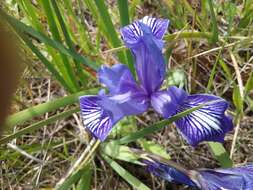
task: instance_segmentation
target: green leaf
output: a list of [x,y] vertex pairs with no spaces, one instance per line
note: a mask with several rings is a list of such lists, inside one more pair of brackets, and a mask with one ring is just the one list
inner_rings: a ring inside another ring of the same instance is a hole
[[186,77],[183,70],[179,69],[175,69],[173,70],[174,69],[170,70],[167,74],[166,81],[166,87],[169,86],[178,86],[182,88],[184,86],[186,79]]
[[[76,43],[78,43],[82,48],[86,54],[92,54],[96,55],[98,53],[95,49],[92,42],[92,39],[89,33],[89,29],[86,22],[85,21],[85,15],[81,14],[80,16],[78,15],[76,15],[76,7],[74,6],[72,6],[72,1],[68,0],[66,1],[62,1],[62,4],[59,5],[65,6],[61,8],[64,10],[66,9],[66,13],[71,19],[71,21],[73,21],[77,27],[78,31],[78,35],[79,39],[76,39]],[[78,5],[79,5],[78,7],[81,11],[83,8],[83,3],[79,0]],[[71,29],[71,25],[68,24],[67,26]],[[76,35],[72,36],[75,37],[75,36]],[[95,16],[94,14],[93,16]]]
[[233,166],[233,163],[229,156],[228,152],[226,150],[221,143],[214,142],[210,142],[208,143],[212,152],[214,156],[219,162],[223,168],[229,168]]
[[219,61],[219,65],[220,64],[222,68],[225,73],[224,73],[226,78],[228,81],[232,81],[233,79],[231,72],[229,68],[226,64],[221,58]]
[[249,77],[245,86],[245,94],[248,94],[253,88],[253,73],[252,71]]
[[124,118],[118,122],[112,130],[113,131],[109,134],[113,137],[119,136],[120,137],[128,135],[128,134],[136,132],[137,129],[136,120],[134,117],[129,116]]
[[141,145],[141,146],[145,151],[153,153],[158,155],[166,159],[170,159],[171,158],[170,155],[169,155],[164,147],[152,141],[149,141],[144,139],[140,139],[139,142]]
[[170,42],[172,40],[178,40],[186,38],[193,39],[191,38],[198,39],[208,39],[212,37],[211,33],[207,32],[190,32],[186,31],[188,32],[176,32],[172,34],[168,34],[164,36],[164,40]]
[[0,8],[0,16],[9,23],[21,38],[33,52],[41,61],[53,75],[63,86],[64,87],[71,92],[73,92],[73,91],[69,85],[67,84],[62,75],[59,74],[59,73],[53,64],[51,64],[45,56],[41,53],[39,49],[35,47],[30,39],[24,34],[22,29],[20,28],[18,24],[21,23],[21,22],[14,18],[8,15]]
[[135,177],[131,174],[125,169],[116,162],[104,154],[102,154],[103,157],[106,161],[112,168],[114,170],[124,179],[135,189],[140,190],[150,190],[150,188],[148,187]]
[[226,15],[228,22],[228,27],[226,36],[229,36],[231,32],[234,25],[234,22],[233,22],[236,15],[237,7],[233,2],[229,2],[227,6],[226,7],[227,10],[225,14],[228,14]]
[[89,172],[90,168],[90,166],[88,165],[86,166],[82,169],[76,172],[71,176],[67,179],[66,180],[62,185],[56,188],[56,190],[67,190],[71,189],[72,186],[80,180],[80,178],[84,176],[87,171]]
[[[66,84],[65,87],[64,84],[59,80],[62,84],[68,91],[73,92],[76,90],[73,87],[73,82],[71,78],[69,77],[66,69],[63,64],[61,57],[60,57],[58,52],[51,47],[45,44],[46,49],[46,53],[52,57],[52,61],[50,61],[46,60],[47,64],[44,63],[45,65],[52,74],[55,75],[51,70],[53,70],[46,65],[49,65],[57,69],[58,69],[59,73],[65,77],[61,79],[65,80]],[[40,20],[39,16],[41,16],[41,13],[39,9],[34,7],[32,3],[30,1],[24,0],[18,0],[17,2],[25,14],[25,18],[28,18],[29,22],[31,25],[33,27],[38,31],[42,33],[44,32],[44,29]],[[43,63],[46,58],[44,56],[41,60],[40,56],[41,57],[44,55],[38,55],[33,49],[37,47],[29,47],[32,45],[29,45],[26,41],[28,40],[23,39],[28,46],[37,56],[42,62]],[[21,36],[23,32],[22,31],[18,34]],[[59,77],[58,78],[56,77],[57,81]],[[39,50],[36,51],[39,52]]]
[[220,49],[215,61],[215,63],[211,71],[210,78],[209,76],[208,84],[206,90],[206,92],[209,92],[213,83],[214,77],[215,79],[216,69],[220,59],[220,57],[225,45],[225,43],[224,43],[221,49]]
[[56,110],[57,109],[64,106],[73,104],[77,102],[78,102],[78,98],[83,95],[88,95],[97,93],[98,89],[92,89],[83,91],[64,97],[44,103],[34,106],[14,114],[8,117],[6,123],[7,126],[14,126],[18,124],[21,124],[33,118],[34,117],[39,116],[45,113]]
[[90,165],[87,165],[85,168],[85,170],[82,175],[78,185],[76,188],[76,190],[91,190],[92,188],[92,169]]
[[248,6],[248,8],[251,8],[245,12],[243,17],[241,18],[239,23],[237,29],[241,30],[245,30],[245,28],[249,26],[250,23],[252,23],[253,17],[253,12],[251,6]]
[[233,102],[236,107],[238,111],[238,112],[242,112],[243,110],[243,100],[240,94],[240,91],[238,86],[235,86],[233,90]]
[[117,3],[120,15],[121,26],[125,26],[129,24],[130,23],[129,18],[128,3],[128,1],[126,0],[117,0]]
[[112,141],[111,142],[100,145],[100,150],[105,154],[109,156],[114,159],[122,160],[128,162],[136,164],[139,164],[138,157],[133,153],[132,152],[128,146],[122,145],[120,145],[116,142]]

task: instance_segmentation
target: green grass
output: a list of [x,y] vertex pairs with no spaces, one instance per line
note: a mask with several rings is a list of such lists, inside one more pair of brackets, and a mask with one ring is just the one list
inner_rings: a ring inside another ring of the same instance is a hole
[[[21,185],[32,179],[32,187],[51,188],[62,179],[66,180],[57,189],[92,189],[101,185],[103,180],[107,180],[116,176],[121,176],[119,186],[123,189],[150,189],[158,182],[147,175],[141,179],[138,172],[132,169],[133,164],[140,164],[138,158],[129,150],[133,146],[138,146],[147,151],[162,155],[168,158],[186,162],[190,156],[195,159],[198,155],[202,155],[205,150],[191,149],[180,139],[174,140],[168,136],[168,132],[175,134],[172,126],[173,122],[199,108],[203,105],[178,114],[167,120],[157,121],[157,117],[133,117],[126,122],[118,124],[116,129],[106,142],[97,143],[98,149],[94,148],[86,132],[82,133],[82,125],[78,113],[77,103],[80,95],[96,94],[99,89],[96,80],[96,72],[102,64],[112,65],[119,62],[127,65],[135,75],[133,58],[129,50],[124,47],[118,29],[147,14],[170,19],[170,33],[164,36],[165,43],[166,61],[171,68],[166,79],[173,84],[171,77],[178,76],[174,72],[180,70],[181,81],[180,86],[197,93],[209,93],[221,96],[230,102],[229,113],[233,115],[236,126],[236,132],[231,132],[225,140],[225,145],[218,143],[204,143],[199,146],[208,148],[212,156],[207,157],[204,161],[197,157],[201,167],[211,167],[218,165],[222,167],[228,167],[246,161],[239,158],[238,154],[242,154],[242,146],[248,145],[243,140],[242,127],[244,118],[252,115],[253,101],[252,97],[253,83],[252,60],[252,45],[253,0],[243,1],[239,6],[231,1],[214,3],[210,0],[201,1],[201,5],[194,5],[185,0],[180,3],[176,0],[168,1],[149,1],[131,0],[118,0],[111,4],[106,1],[93,0],[40,0],[36,3],[26,0],[15,0],[11,4],[5,1],[0,11],[0,16],[16,34],[27,49],[33,56],[31,66],[38,68],[42,78],[51,78],[57,85],[48,93],[48,97],[57,90],[57,96],[43,103],[34,104],[26,109],[15,100],[12,107],[19,107],[18,112],[14,113],[7,118],[6,124],[9,128],[0,139],[0,153],[4,159],[9,157],[4,166],[6,173],[0,177],[12,185]],[[43,160],[50,158],[46,165],[40,166],[14,150],[6,149],[6,143],[13,143],[29,154]],[[87,145],[91,145],[91,152],[86,153],[90,156],[83,165],[75,170],[65,179],[65,174],[82,153]],[[19,99],[25,104],[30,101],[27,94],[34,93],[38,97],[38,92],[25,86],[24,91],[20,98],[17,92],[15,99]],[[15,177],[11,176],[11,168],[18,172]],[[55,178],[53,182],[47,183],[49,177]],[[47,91],[43,85],[40,90]],[[134,132],[126,135],[126,131]],[[189,161],[189,167],[194,163]],[[41,167],[41,173],[36,169]],[[160,182],[161,190],[164,185]],[[57,172],[51,174],[53,169]],[[174,155],[180,155],[177,159]],[[188,147],[190,151],[186,153]],[[35,65],[38,61],[39,66]]]

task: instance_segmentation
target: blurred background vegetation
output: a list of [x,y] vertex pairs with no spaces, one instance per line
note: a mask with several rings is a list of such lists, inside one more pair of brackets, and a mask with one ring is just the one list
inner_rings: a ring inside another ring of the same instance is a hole
[[[96,189],[146,189],[160,190],[171,189],[188,189],[182,186],[170,184],[152,176],[141,167],[137,167],[133,163],[138,164],[137,159],[129,151],[129,147],[138,147],[174,160],[190,168],[201,167],[228,167],[253,161],[253,117],[253,44],[253,0],[237,0],[232,1],[216,0],[162,0],[156,1],[144,0],[31,0],[2,0],[0,12],[1,28],[14,34],[19,48],[20,61],[16,61],[23,68],[17,90],[14,94],[3,134],[0,139],[0,189],[33,189],[40,188],[49,189],[54,188],[57,183],[57,189],[76,189],[81,190]],[[96,78],[96,72],[101,64],[112,65],[119,62],[126,64],[134,71],[132,55],[123,45],[119,33],[119,28],[146,15],[171,19],[169,30],[164,39],[165,43],[164,53],[168,70],[164,86],[175,85],[183,87],[191,93],[211,93],[223,97],[231,103],[229,112],[234,116],[235,130],[227,135],[225,144],[211,143],[203,143],[196,148],[188,146],[179,135],[173,125],[163,128],[158,132],[147,135],[142,133],[133,140],[116,140],[156,123],[162,119],[151,110],[147,113],[137,117],[129,117],[118,124],[106,142],[101,144],[89,163],[73,172],[67,180],[64,176],[90,143],[90,137],[84,129],[79,115],[78,96],[86,94],[96,94],[99,88]],[[2,62],[1,71],[9,73]],[[6,79],[7,85],[10,80]]]

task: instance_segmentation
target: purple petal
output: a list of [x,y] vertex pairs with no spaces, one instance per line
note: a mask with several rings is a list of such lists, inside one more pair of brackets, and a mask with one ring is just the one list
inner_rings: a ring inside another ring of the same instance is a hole
[[160,87],[164,79],[165,75],[165,71],[166,67],[163,56],[161,51],[154,40],[150,37],[145,35],[139,40],[139,42],[136,46],[131,48],[131,50],[134,56],[135,60],[135,66],[137,73],[139,79],[141,83],[141,85],[146,91],[149,94],[158,90]]
[[162,39],[167,30],[167,29],[169,25],[169,20],[165,19],[160,19],[154,18],[147,16],[144,17],[144,18],[139,21],[145,24],[150,27],[153,34],[157,39]]
[[122,28],[121,31],[121,35],[124,41],[127,46],[130,46],[136,43],[137,43],[141,36],[143,36],[143,28],[141,28],[140,23],[142,23],[146,25],[150,30],[152,33],[152,34],[156,39],[161,40],[163,37],[167,29],[169,24],[169,20],[165,19],[160,19],[154,18],[147,16],[144,17],[144,18],[135,22],[134,22],[131,24]]
[[198,171],[200,175],[198,180],[200,185],[201,185],[201,189],[206,190],[221,190],[225,189],[238,190],[251,190],[253,186],[253,164],[242,167],[233,168],[225,169],[213,169],[215,170],[208,169],[201,169]]
[[189,95],[184,101],[177,109],[177,112],[181,112],[199,105],[206,103],[210,101],[217,101],[219,102],[214,102],[199,109],[176,121],[176,125],[181,133],[188,143],[192,145],[192,146],[196,146],[199,142],[204,141],[209,141],[224,142],[224,138],[225,134],[233,128],[232,119],[225,115],[225,112],[229,104],[224,100],[216,96],[204,94],[197,94],[195,95]]
[[84,125],[92,134],[94,136],[102,141],[106,139],[115,124],[121,119],[125,116],[134,115],[139,114],[145,112],[148,107],[148,103],[145,95],[141,92],[133,92],[129,91],[128,93],[106,96],[107,95],[88,96],[84,96],[80,97],[80,103],[81,113],[83,120]]
[[166,67],[162,52],[163,43],[161,39],[168,26],[168,20],[164,20],[146,17],[143,18],[143,19],[136,22],[121,29],[122,37],[125,43],[131,50],[134,56],[135,60],[135,66],[140,83],[141,81],[141,85],[145,90],[150,95],[159,89],[164,79],[165,75],[165,71]]
[[168,93],[176,104],[180,105],[186,98],[188,95],[183,89],[179,88],[175,87],[177,86],[172,86],[170,87],[169,87],[167,91],[168,91]]
[[[158,156],[153,156],[147,160],[144,160],[143,162],[151,173],[164,179],[171,182],[175,182],[187,185],[193,187],[197,187],[202,190],[251,190],[253,186],[253,164],[248,165],[241,167],[222,169],[207,169],[187,170],[181,166],[178,165],[172,161],[168,162],[162,158]],[[163,159],[163,162],[159,161]]]
[[174,114],[176,114],[175,113],[180,102],[183,102],[186,97],[187,97],[187,93],[183,90],[173,86],[166,91],[159,91],[152,94],[151,99],[151,104],[154,109],[165,118],[168,118]]
[[183,184],[193,187],[197,187],[195,183],[184,173],[172,167],[167,165],[160,162],[154,161],[149,161],[145,160],[144,162],[146,165],[148,171],[152,173],[152,174],[162,178],[167,181],[176,183]]
[[105,85],[109,90],[111,94],[119,93],[120,89],[119,88],[121,82],[122,84],[122,81],[128,81],[130,84],[130,82],[135,83],[134,79],[130,71],[126,65],[120,64],[116,64],[111,67],[110,67],[103,65],[99,71],[98,70],[98,74],[99,82]]
[[80,98],[80,104],[81,114],[83,121],[84,126],[90,131],[93,135],[94,136],[102,141],[105,139],[111,130],[113,125],[120,119],[122,119],[118,116],[119,117],[112,116],[112,113],[108,110],[104,109],[102,105],[100,103],[103,97],[99,96],[83,96],[81,97]]

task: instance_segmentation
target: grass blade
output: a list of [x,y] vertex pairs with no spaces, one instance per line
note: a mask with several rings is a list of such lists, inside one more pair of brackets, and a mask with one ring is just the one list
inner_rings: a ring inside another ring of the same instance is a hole
[[160,121],[150,126],[131,134],[124,137],[118,140],[114,140],[118,143],[121,144],[127,144],[131,142],[135,141],[146,136],[147,135],[152,134],[157,131],[162,129],[164,127],[168,125],[173,123],[175,121],[199,109],[206,105],[213,103],[211,102],[208,103],[199,105],[192,108],[188,109],[173,116],[168,119]]
[[[48,0],[42,0],[40,1],[42,5],[47,17],[47,21],[51,32],[54,40],[58,41],[60,43],[62,42],[60,34],[58,29],[57,26],[53,12],[51,8],[50,3]],[[72,83],[72,87],[74,90],[75,91],[80,90],[80,88],[77,82],[74,72],[70,63],[68,59],[65,54],[60,54],[62,61],[64,65],[64,69],[66,72],[66,73],[64,72],[64,77],[69,77],[69,78]]]
[[93,94],[97,93],[98,89],[92,89],[83,91],[64,97],[41,104],[34,106],[14,114],[8,117],[6,123],[7,126],[14,126],[18,124],[21,124],[33,118],[34,117],[41,115],[48,112],[53,111],[61,107],[63,107],[67,105],[70,105],[74,103],[78,102],[78,100],[79,96],[87,94]]
[[91,184],[92,180],[92,169],[90,165],[88,165],[84,168],[86,168],[82,175],[79,183],[76,189],[77,190],[91,190],[92,188]]
[[252,71],[246,83],[245,88],[245,95],[247,95],[253,88],[253,71]]
[[221,58],[219,61],[219,63],[222,68],[224,72],[224,74],[227,80],[229,81],[233,81],[233,77],[229,67],[227,65]]
[[[85,53],[86,54],[90,54],[95,55],[98,53],[94,47],[92,40],[92,38],[89,32],[89,29],[86,22],[84,21],[86,20],[84,15],[82,14],[80,14],[81,19],[80,17],[79,19],[79,15],[77,16],[76,12],[77,11],[73,10],[77,8],[73,7],[72,2],[68,0],[69,1],[62,1],[62,4],[59,4],[59,6],[63,5],[62,6],[61,10],[66,9],[66,13],[71,19],[71,21],[73,21],[77,27],[78,31],[78,34],[80,34],[79,39],[76,39],[76,43],[82,47],[82,49]],[[83,5],[84,4],[80,1],[82,0],[78,0],[78,7],[82,12],[84,8]]]
[[0,144],[2,144],[7,143],[7,142],[19,137],[23,135],[31,132],[52,123],[57,121],[58,120],[65,118],[79,111],[79,108],[73,108],[75,109],[68,110],[53,116],[47,119],[40,121],[36,123],[31,124],[31,125],[20,130],[14,133],[4,137],[0,139]]
[[[20,33],[21,34],[19,34],[22,39],[31,50],[41,61],[53,75],[68,91],[72,93],[73,91],[71,87],[67,84],[62,75],[59,74],[59,73],[54,66],[54,65],[51,64],[45,56],[41,53],[39,49],[34,46],[31,40],[26,36]],[[16,30],[17,32],[18,34],[18,30]]]
[[[117,0],[118,7],[120,15],[120,18],[121,26],[125,26],[129,24],[130,20],[129,22],[129,18],[128,1],[126,0]],[[130,69],[134,76],[135,76],[135,70],[134,65],[133,58],[129,50],[126,50],[126,53],[128,65]]]
[[150,190],[150,188],[148,187],[139,180],[136,178],[125,169],[121,166],[115,161],[111,159],[107,156],[104,154],[102,154],[103,157],[106,161],[112,168],[114,170],[124,179],[135,189],[140,190]]
[[[107,35],[108,36],[110,37],[110,41],[112,45],[114,48],[117,47],[121,46],[121,42],[118,36],[113,24],[110,16],[108,12],[108,10],[105,4],[105,1],[97,0],[95,0],[95,3],[97,7],[98,11],[102,21],[103,21]],[[123,63],[127,63],[127,60],[125,54],[122,52],[118,52],[118,56],[120,61]]]
[[208,144],[211,150],[211,151],[216,159],[220,164],[223,168],[229,168],[233,166],[233,163],[231,159],[230,158],[228,153],[224,147],[221,143],[213,142],[209,142]]
[[[51,3],[52,5],[59,22],[60,25],[67,44],[70,50],[72,50],[74,52],[76,51],[74,47],[74,45],[71,39],[69,34],[68,33],[67,28],[62,17],[59,9],[57,4],[55,0],[52,0]],[[74,61],[75,65],[77,69],[77,72],[80,78],[80,80],[85,86],[85,81],[87,81],[87,77],[83,72],[83,70],[79,62],[75,60]]]
[[[34,7],[34,6],[30,1],[24,0],[18,0],[17,3],[18,3],[25,14],[25,18],[28,18],[29,21],[32,27],[33,27],[38,31],[42,33],[44,33],[45,32],[41,23],[40,22],[39,18],[41,14],[40,10],[39,9]],[[48,54],[48,55],[52,57],[52,61],[49,62],[54,65],[60,72],[64,76],[68,75],[67,74],[66,69],[65,70],[63,63],[62,65],[62,60],[59,53],[51,47],[45,44],[46,49],[45,49]],[[72,85],[73,83],[69,77],[64,77],[64,79],[68,85],[69,84]],[[70,92],[71,92],[73,91],[73,87]]]
[[117,0],[118,7],[120,15],[120,21],[122,26],[128,25],[130,23],[129,18],[128,3],[128,1],[126,0]]
[[70,188],[74,185],[73,184],[77,183],[80,179],[87,171],[87,169],[89,170],[88,166],[89,168],[90,166],[88,165],[86,166],[82,169],[76,172],[65,181],[64,182],[62,185],[57,188],[57,190],[67,190],[72,189]]
[[74,58],[76,60],[80,62],[86,66],[96,71],[99,67],[99,66],[96,62],[92,62],[86,58],[68,49],[63,45],[57,41],[55,41],[51,39],[44,34],[37,31],[23,23],[13,17],[6,14],[0,9],[0,13],[11,25],[15,30],[19,31],[18,34],[23,33],[31,35],[31,36],[40,41],[48,45],[49,45],[59,51],[59,52]]
[[212,22],[212,35],[213,33],[211,40],[212,43],[214,43],[218,41],[219,37],[218,32],[218,28],[215,14],[213,5],[213,1],[212,0],[208,0],[208,4],[209,4],[210,11]]
[[214,65],[211,71],[211,72],[208,82],[206,90],[206,92],[209,92],[213,83],[215,77],[217,65],[218,65],[220,59],[221,53],[223,50],[224,46],[223,44],[222,49],[220,49],[218,54]]

